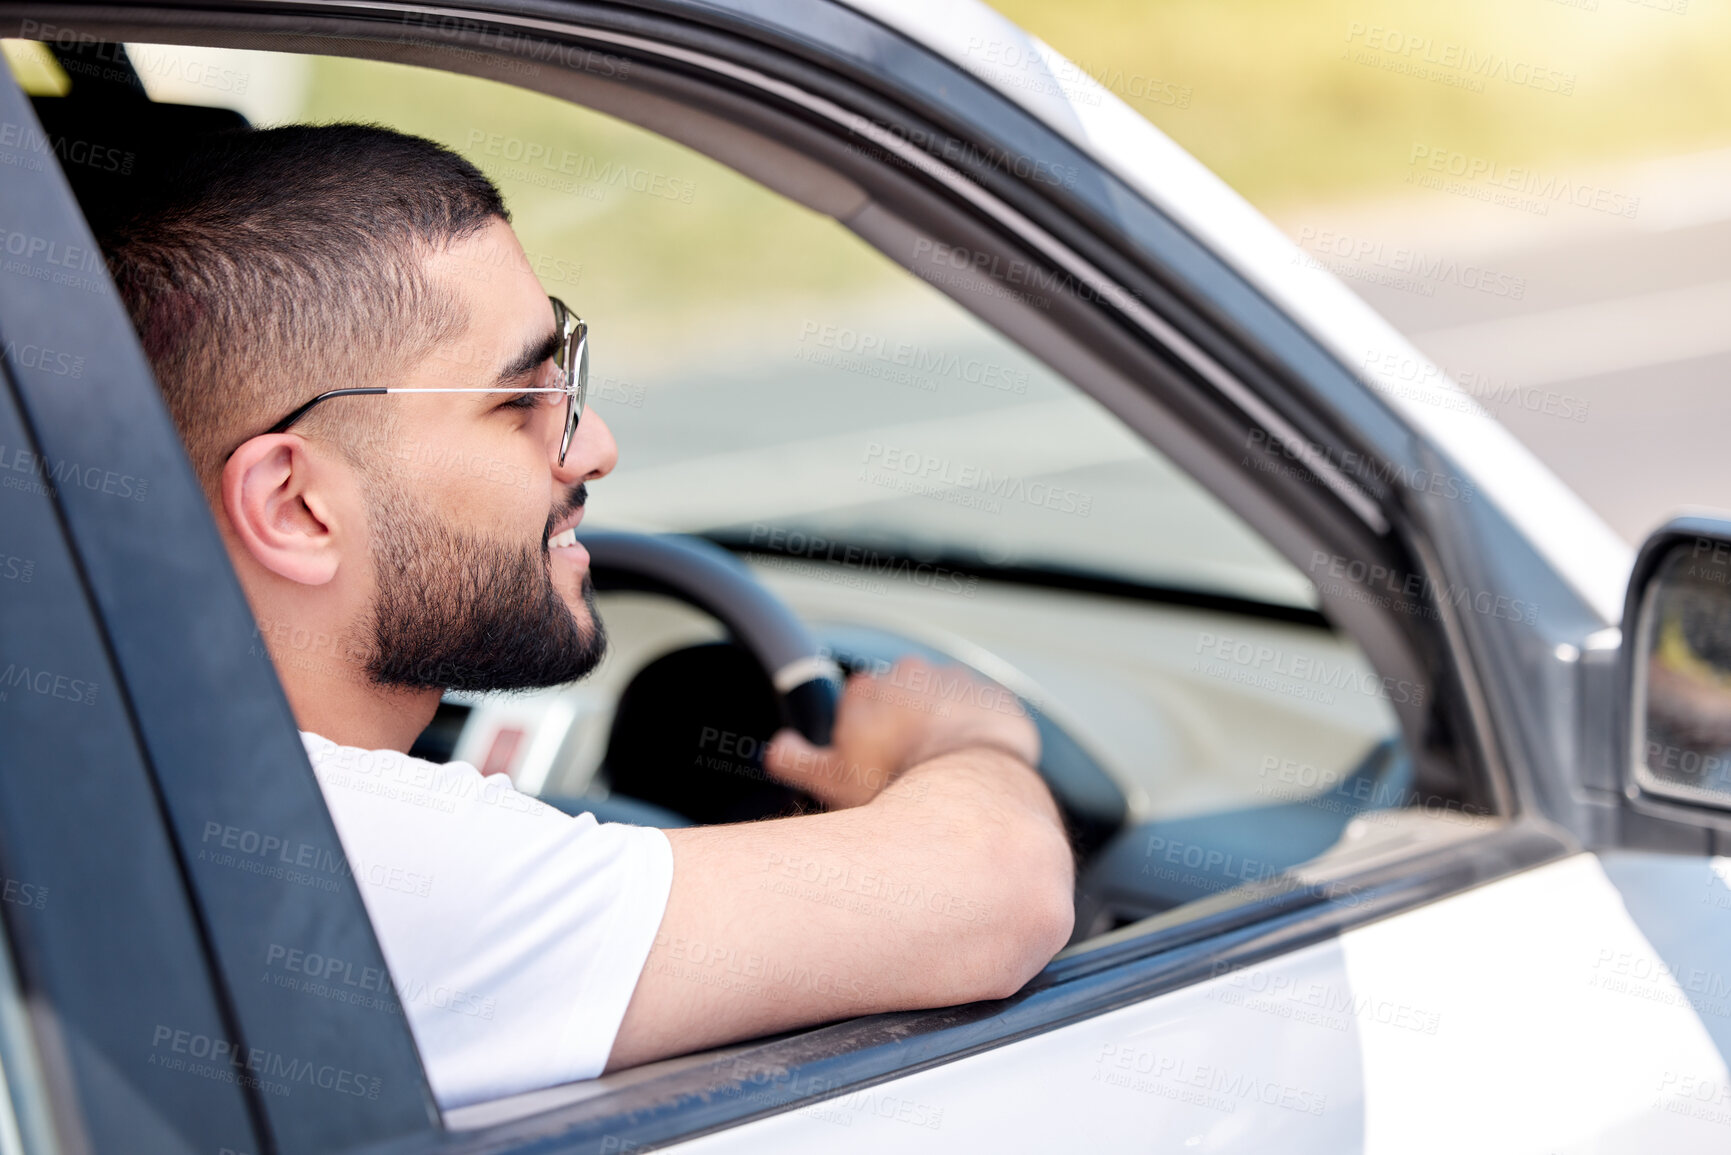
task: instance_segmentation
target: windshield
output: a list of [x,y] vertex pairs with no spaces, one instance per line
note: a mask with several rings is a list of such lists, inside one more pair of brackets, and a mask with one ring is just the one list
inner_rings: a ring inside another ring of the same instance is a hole
[[[964,568],[1032,569],[1301,605],[1311,605],[1310,585],[1204,491],[1094,403],[935,292],[917,282],[875,304],[869,319],[812,309],[789,310],[768,349],[692,350],[657,378],[658,405],[620,411],[608,419],[634,452],[597,504],[597,522],[702,533],[748,548],[831,561],[851,546],[870,550],[884,566],[904,556]],[[768,418],[743,426],[735,415],[742,409]],[[731,431],[725,445],[715,442],[718,429]]]

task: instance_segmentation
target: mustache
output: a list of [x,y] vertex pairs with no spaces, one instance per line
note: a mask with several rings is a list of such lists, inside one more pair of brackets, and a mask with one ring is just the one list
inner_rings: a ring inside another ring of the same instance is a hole
[[570,492],[565,501],[551,512],[544,526],[543,539],[544,548],[556,524],[574,512],[586,506],[587,496],[586,484],[579,482]]

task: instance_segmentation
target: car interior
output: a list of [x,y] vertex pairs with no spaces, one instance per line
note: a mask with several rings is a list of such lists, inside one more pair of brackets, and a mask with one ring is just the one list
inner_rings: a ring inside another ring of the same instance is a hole
[[[287,122],[367,121],[430,137],[465,155],[500,186],[534,270],[590,324],[590,405],[605,416],[621,449],[616,472],[591,488],[584,524],[610,653],[595,674],[575,685],[508,695],[449,694],[411,753],[436,761],[465,760],[566,811],[665,825],[737,822],[809,810],[815,803],[764,774],[762,748],[784,724],[823,734],[836,672],[883,672],[905,655],[960,665],[1011,694],[1036,718],[1044,747],[1040,769],[1064,812],[1079,859],[1073,956],[1327,873],[1331,863],[1396,855],[1418,838],[1463,837],[1497,819],[1471,780],[1423,765],[1379,668],[1325,605],[1311,580],[1170,453],[1154,446],[1003,319],[1015,301],[976,302],[967,286],[915,275],[891,258],[850,182],[789,150],[780,156],[686,110],[593,85],[558,86],[452,59],[445,67],[293,51],[140,43],[77,49],[8,40],[7,56],[49,134],[108,143],[145,168],[197,134]],[[124,215],[134,181],[100,166],[63,164],[92,224]],[[585,1095],[628,1084],[641,1070],[597,1079]],[[464,1109],[472,1126],[498,1117],[487,1105]]]

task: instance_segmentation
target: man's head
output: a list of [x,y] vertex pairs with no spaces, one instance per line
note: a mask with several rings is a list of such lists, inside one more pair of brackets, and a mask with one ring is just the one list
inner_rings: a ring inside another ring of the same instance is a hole
[[[597,414],[585,413],[563,465],[557,459],[564,407],[552,394],[450,393],[372,395],[326,399],[283,434],[264,434],[274,423],[321,392],[347,387],[546,388],[563,380],[553,362],[554,313],[510,228],[498,191],[472,164],[431,142],[366,125],[290,126],[214,137],[167,170],[133,215],[101,238],[108,260],[268,640],[279,621],[341,640],[342,655],[359,660],[371,685],[395,691],[522,688],[570,681],[596,664],[602,647],[581,547],[548,550],[547,539],[580,516],[585,480],[604,476],[616,460],[611,436]],[[288,685],[286,666],[337,672],[323,655],[285,654],[272,646]]]

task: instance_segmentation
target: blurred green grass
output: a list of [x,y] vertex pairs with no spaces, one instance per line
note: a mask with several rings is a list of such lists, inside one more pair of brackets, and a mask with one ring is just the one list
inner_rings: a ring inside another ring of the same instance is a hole
[[901,277],[900,272],[831,219],[769,193],[756,183],[682,145],[594,111],[507,84],[406,66],[320,56],[315,61],[299,121],[366,120],[428,137],[464,154],[499,185],[525,249],[550,291],[569,300],[609,341],[638,350],[639,361],[711,341],[721,355],[731,346],[761,342],[766,325],[785,329],[789,312],[809,307],[809,301],[870,292]]
[[[993,0],[996,8],[1093,75],[1266,212],[1300,204],[1396,194],[1415,144],[1443,147],[1513,165],[1567,166],[1731,146],[1731,5],[1719,0],[1460,0],[1446,4],[1391,0]],[[1570,96],[1491,80],[1477,93],[1345,59],[1348,48],[1364,49],[1373,26],[1429,41],[1428,55],[1440,58],[1451,44],[1460,52],[1575,76]],[[1187,108],[1176,102],[1188,88]]]

